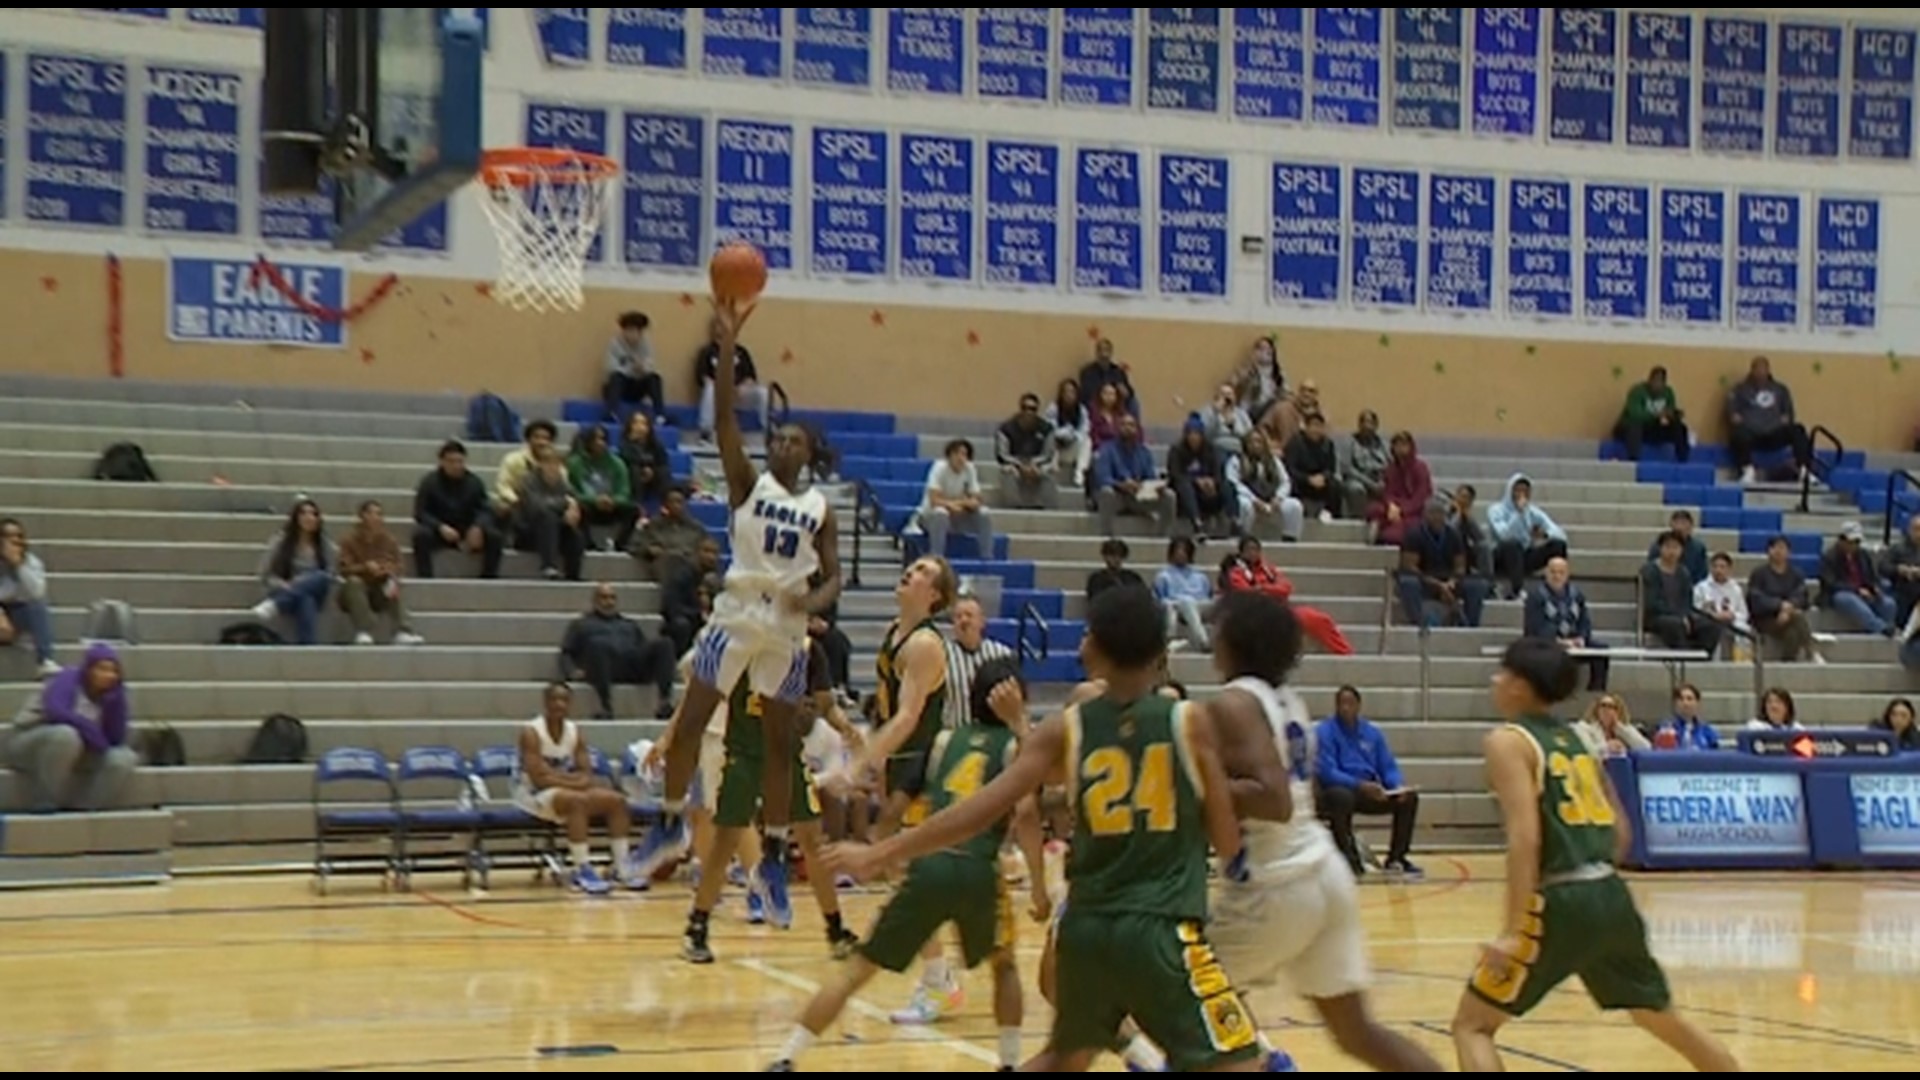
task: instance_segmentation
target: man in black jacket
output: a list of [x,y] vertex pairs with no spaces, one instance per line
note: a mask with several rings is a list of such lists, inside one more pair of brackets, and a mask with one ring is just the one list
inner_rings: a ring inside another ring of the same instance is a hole
[[560,649],[567,677],[586,680],[595,692],[601,705],[595,719],[613,719],[611,692],[613,683],[638,684],[653,683],[658,691],[657,719],[669,719],[673,714],[673,689],[677,671],[676,656],[668,642],[648,638],[639,623],[620,614],[615,587],[605,582],[596,584],[592,609],[570,625]]
[[1776,643],[1782,657],[1787,661],[1809,660],[1824,662],[1815,650],[1808,615],[1810,604],[1806,578],[1792,563],[1790,545],[1785,536],[1775,536],[1768,542],[1767,563],[1752,572],[1746,589],[1752,625],[1763,637]]
[[498,579],[503,550],[503,536],[491,519],[487,488],[481,479],[467,470],[465,446],[458,440],[447,440],[439,450],[439,467],[424,476],[417,487],[413,512],[415,527],[412,539],[416,578],[424,580],[433,578],[432,556],[440,548],[453,548],[482,556],[482,579]]
[[677,655],[684,655],[706,622],[719,578],[720,552],[717,541],[710,537],[698,541],[694,562],[674,562],[662,588],[662,611],[665,621],[664,632],[673,643]]

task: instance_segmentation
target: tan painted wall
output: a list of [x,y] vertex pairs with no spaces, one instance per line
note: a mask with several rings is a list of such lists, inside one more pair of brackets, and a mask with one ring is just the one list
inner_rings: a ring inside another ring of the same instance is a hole
[[[1090,322],[1086,317],[832,303],[782,303],[776,296],[765,302],[744,335],[765,376],[784,383],[796,403],[924,414],[1000,416],[1025,389],[1050,396],[1053,385],[1084,362],[1095,334],[1113,338],[1154,420],[1172,420],[1174,394],[1200,403],[1264,327],[1140,319]],[[126,376],[133,378],[290,386],[591,396],[597,387],[600,359],[617,312],[635,306],[654,316],[656,349],[670,375],[670,393],[691,395],[690,353],[704,338],[705,302],[686,295],[597,290],[579,316],[532,316],[505,311],[467,282],[407,276],[397,293],[351,327],[349,350],[174,344],[165,338],[165,264],[154,260],[126,260],[125,275]],[[1654,362],[1670,366],[1684,407],[1717,434],[1720,388],[1745,369],[1748,351],[1508,340],[1465,336],[1281,329],[1281,351],[1292,378],[1314,377],[1341,430],[1363,405],[1379,409],[1388,428],[1537,437],[1599,436],[1613,421],[1625,390]],[[102,257],[0,251],[0,370],[107,377],[107,274]],[[1776,375],[1793,386],[1803,418],[1835,428],[1851,447],[1904,448],[1919,417],[1914,368],[1892,358],[1772,352]],[[356,274],[351,294],[364,296],[377,279]]]

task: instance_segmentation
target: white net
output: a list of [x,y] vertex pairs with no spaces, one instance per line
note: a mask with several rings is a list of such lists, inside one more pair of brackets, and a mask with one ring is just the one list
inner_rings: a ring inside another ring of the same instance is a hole
[[583,158],[484,166],[480,178],[480,202],[499,242],[500,268],[492,293],[494,300],[514,309],[539,313],[580,310],[584,303],[583,278],[586,258],[596,239],[615,172],[603,159]]

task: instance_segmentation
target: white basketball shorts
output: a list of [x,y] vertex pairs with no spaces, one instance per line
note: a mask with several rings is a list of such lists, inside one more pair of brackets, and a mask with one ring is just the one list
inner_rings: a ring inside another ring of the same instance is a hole
[[1330,999],[1364,991],[1372,982],[1358,906],[1358,889],[1349,867],[1337,851],[1329,849],[1314,865],[1282,881],[1263,883],[1257,877],[1246,885],[1228,884],[1215,895],[1206,936],[1235,984],[1246,987],[1269,986],[1283,979],[1298,993],[1311,999]]
[[[714,614],[696,640],[693,650],[692,677],[720,690],[724,694],[730,693],[744,673],[749,679],[752,692],[783,702],[799,702],[805,698],[808,684],[808,644],[802,619],[796,635],[789,623],[771,610],[771,605],[749,605],[725,594],[716,602]],[[734,601],[723,606],[721,599]]]

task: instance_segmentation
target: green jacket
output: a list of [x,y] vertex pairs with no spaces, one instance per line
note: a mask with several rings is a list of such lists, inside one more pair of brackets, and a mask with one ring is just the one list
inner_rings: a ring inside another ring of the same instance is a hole
[[596,500],[603,495],[611,498],[615,506],[623,507],[631,505],[631,486],[628,468],[619,456],[609,452],[596,458],[591,458],[581,453],[571,455],[568,462],[568,475],[571,488],[583,504]]
[[1677,421],[1682,418],[1682,412],[1678,406],[1676,394],[1670,384],[1657,394],[1650,390],[1648,383],[1642,382],[1635,385],[1628,394],[1622,416],[1623,420],[1638,424],[1650,423],[1663,414]]

